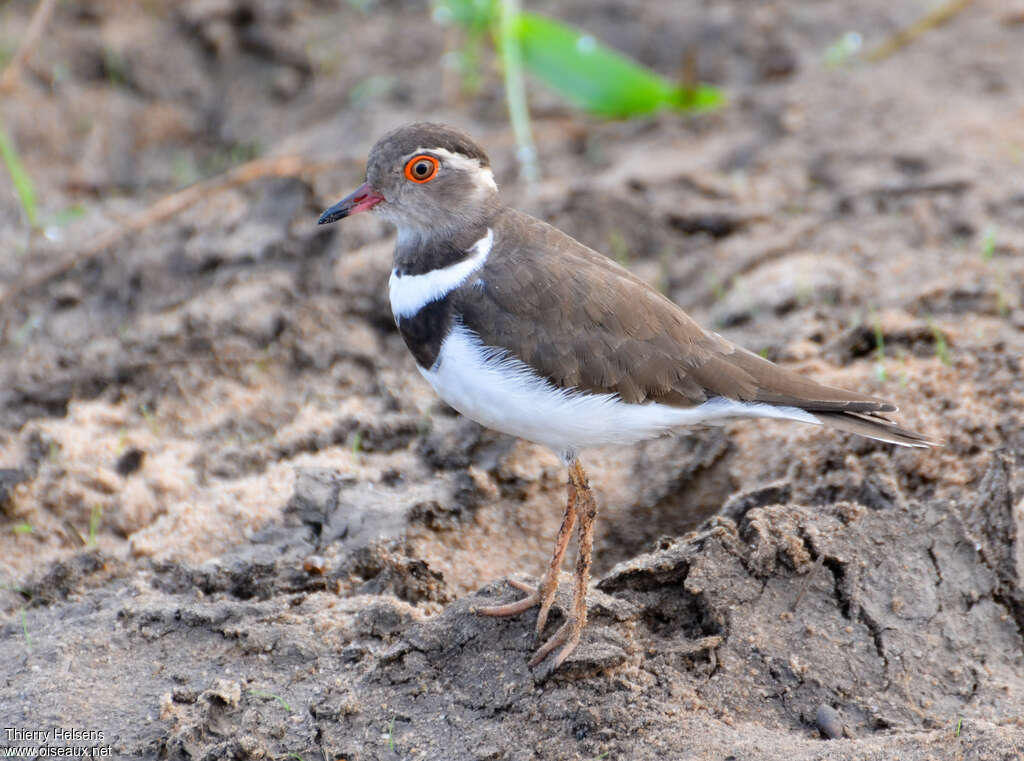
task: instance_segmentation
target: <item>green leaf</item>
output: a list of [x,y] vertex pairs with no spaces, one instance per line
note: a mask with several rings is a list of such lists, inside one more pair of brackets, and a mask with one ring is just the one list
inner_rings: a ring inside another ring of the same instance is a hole
[[62,227],[82,217],[86,212],[84,208],[80,205],[72,205],[53,214],[49,220],[49,224],[58,227]]
[[32,181],[22,165],[20,158],[12,141],[0,122],[0,154],[10,175],[24,212],[29,223],[33,228],[37,227],[37,208],[35,192]]
[[518,31],[524,65],[533,73],[580,108],[604,117],[629,117],[649,114],[665,108],[693,111],[714,108],[724,101],[723,94],[715,88],[707,86],[681,87],[647,69],[608,47],[589,34],[538,14],[523,12],[518,17]]
[[[600,42],[592,35],[539,14],[522,12],[514,20],[515,34],[520,43],[523,64],[527,69],[578,107],[600,116],[624,118],[649,114],[665,108],[688,111],[714,109],[725,101],[721,90],[706,85],[680,86],[660,76]],[[435,19],[442,23],[454,23],[472,30],[497,30],[499,3],[495,0],[438,0],[435,10]]]
[[982,245],[981,250],[983,261],[991,261],[995,253],[998,228],[994,226],[990,226],[985,229],[982,239]]

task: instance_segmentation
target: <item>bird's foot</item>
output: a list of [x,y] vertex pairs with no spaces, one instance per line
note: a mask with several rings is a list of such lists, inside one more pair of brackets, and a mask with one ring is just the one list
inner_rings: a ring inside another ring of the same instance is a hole
[[480,614],[491,616],[513,616],[524,612],[535,606],[540,606],[535,628],[537,640],[539,641],[546,625],[550,610],[555,600],[557,589],[557,577],[549,573],[536,588],[528,584],[511,579],[507,582],[518,590],[528,594],[525,598],[511,603],[495,606],[480,608],[476,611]]
[[[547,669],[550,672],[555,671],[577,647],[586,619],[585,600],[574,600],[573,611],[558,630],[539,647],[528,664],[532,667],[538,666],[553,652],[560,647]],[[509,579],[508,583],[518,590],[527,593],[526,597],[516,601],[502,605],[478,608],[477,613],[490,616],[513,616],[524,612],[535,606],[540,605],[536,626],[536,640],[540,641],[551,608],[555,599],[557,584],[552,584],[549,588],[543,583],[536,588],[529,584]],[[582,608],[583,614],[577,616],[577,610]]]
[[537,651],[529,663],[530,667],[535,667],[539,665],[557,648],[561,648],[554,657],[549,667],[549,672],[556,670],[576,648],[580,639],[585,620],[571,615],[565,622]]
[[516,616],[541,603],[541,592],[540,587],[535,588],[530,585],[509,578],[508,583],[520,591],[528,593],[526,597],[517,601],[501,605],[478,608],[476,612],[481,615],[499,617]]
[[[560,648],[552,661],[548,673],[558,668],[578,645],[587,617],[586,598],[593,542],[593,525],[596,514],[596,504],[585,475],[578,461],[574,460],[570,468],[566,509],[556,542],[556,547],[547,571],[536,588],[518,581],[509,580],[510,585],[527,594],[523,599],[502,605],[477,609],[480,614],[492,616],[512,616],[525,612],[536,605],[540,606],[535,629],[538,642],[541,637],[557,592],[559,571],[573,527],[579,518],[579,549],[574,580],[572,605],[564,623],[536,652],[530,663],[531,668],[537,666],[549,656],[556,648]],[[577,503],[582,501],[582,510],[578,511]]]

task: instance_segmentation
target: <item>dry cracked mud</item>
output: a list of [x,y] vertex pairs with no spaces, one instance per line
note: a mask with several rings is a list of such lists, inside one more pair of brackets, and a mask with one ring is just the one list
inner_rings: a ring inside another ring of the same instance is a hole
[[[729,91],[729,107],[712,114],[604,124],[571,111],[534,81],[529,86],[544,178],[532,196],[518,180],[500,81],[486,56],[480,93],[466,96],[444,63],[460,43],[423,2],[234,0],[128,3],[62,2],[3,105],[3,122],[36,186],[43,230],[30,234],[15,194],[0,184],[0,729],[97,731],[115,758],[450,759],[1021,759],[1024,752],[1024,183],[1024,5],[980,0],[882,60],[830,64],[829,47],[855,32],[868,50],[930,10],[927,2],[530,2],[525,5],[582,27],[670,77],[689,69]],[[945,447],[916,452],[804,426],[749,422],[591,454],[585,460],[601,502],[589,625],[577,653],[555,675],[528,669],[534,618],[481,619],[473,609],[517,594],[505,581],[541,571],[560,520],[565,471],[549,451],[487,431],[448,410],[421,380],[394,329],[386,294],[393,233],[371,214],[319,229],[315,215],[360,181],[366,150],[387,127],[422,117],[462,125],[487,145],[507,198],[620,260],[726,337],[820,379],[894,398],[907,425],[944,440]],[[285,162],[266,178],[218,185],[169,215],[152,213],[171,193],[251,160]],[[0,5],[0,51],[15,49],[36,5],[25,1]]]

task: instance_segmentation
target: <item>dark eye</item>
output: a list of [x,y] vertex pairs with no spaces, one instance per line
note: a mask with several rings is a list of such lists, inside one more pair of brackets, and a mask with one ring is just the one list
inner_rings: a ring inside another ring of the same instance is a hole
[[424,183],[429,181],[436,176],[440,162],[435,157],[426,155],[418,155],[409,160],[405,166],[405,175],[407,179],[417,183]]

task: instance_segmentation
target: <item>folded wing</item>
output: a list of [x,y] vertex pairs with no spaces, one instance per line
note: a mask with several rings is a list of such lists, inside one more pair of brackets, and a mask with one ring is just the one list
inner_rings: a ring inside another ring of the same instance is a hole
[[651,401],[678,406],[695,406],[717,396],[743,401],[795,407],[811,412],[824,423],[861,435],[910,446],[930,446],[926,438],[896,425],[882,414],[896,411],[895,405],[874,397],[820,384],[779,366],[699,327],[682,309],[623,268],[556,229],[510,209],[497,222],[491,255],[472,286],[475,295],[456,304],[466,326],[477,333],[485,344],[508,352],[557,385],[597,393],[616,393],[626,402],[641,403]]

